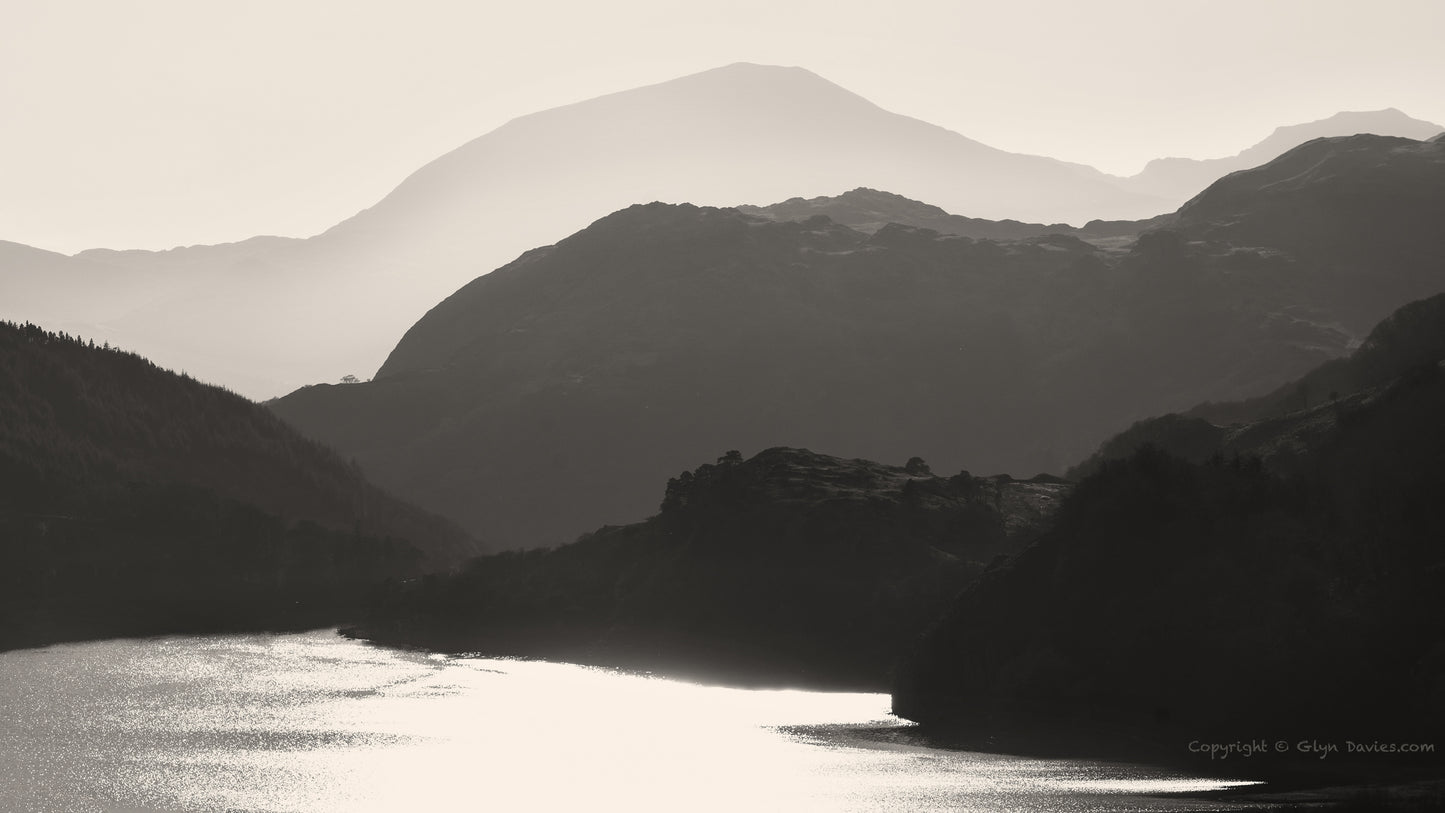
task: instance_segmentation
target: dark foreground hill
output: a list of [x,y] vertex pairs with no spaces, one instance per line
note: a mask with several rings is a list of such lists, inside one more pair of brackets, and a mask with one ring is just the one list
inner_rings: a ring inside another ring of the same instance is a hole
[[386,594],[357,633],[384,642],[502,655],[528,655],[762,684],[881,688],[897,654],[992,558],[1017,550],[1035,535],[1068,487],[1050,479],[1019,483],[1008,478],[936,477],[917,459],[905,468],[836,458],[797,449],[775,448],[744,461],[736,452],[670,480],[658,515],[625,527],[606,527],[555,550],[500,554],[476,560],[457,575],[412,581]]
[[[1402,303],[1445,290],[1445,232],[1423,226],[1429,217],[1445,221],[1445,144],[1363,136],[1312,142],[1258,170],[1232,175],[1125,247],[1062,234],[998,243],[892,224],[861,232],[825,217],[780,221],[731,210],[655,203],[618,211],[554,246],[537,249],[454,293],[413,326],[369,384],[308,387],[270,404],[285,420],[358,458],[379,483],[506,546],[556,545],[600,524],[636,521],[653,507],[655,483],[721,449],[759,450],[780,445],[825,448],[850,457],[899,461],[918,453],[946,470],[1059,471],[1131,421],[1201,403],[1259,395],[1346,351]],[[901,200],[863,201],[893,211]],[[1296,164],[1331,168],[1302,175]]]
[[[1393,367],[1393,379],[1357,393],[1343,392],[1330,404],[1220,431],[1212,441],[1188,427],[1191,463],[1149,445],[1113,444],[1061,507],[1054,528],[1015,560],[984,575],[923,640],[894,685],[896,713],[941,729],[1016,743],[1072,731],[1097,748],[1109,738],[1146,744],[1181,759],[1189,742],[1287,741],[1287,752],[1258,761],[1304,759],[1294,748],[1301,736],[1332,743],[1438,743],[1445,732],[1445,422],[1445,345],[1422,357],[1418,341],[1386,345],[1406,328],[1421,336],[1422,319],[1445,329],[1445,310],[1438,299],[1400,310],[1349,363],[1367,385]],[[1338,759],[1340,771],[1384,764],[1439,764],[1440,755],[1358,751]],[[1155,427],[1166,449],[1182,444],[1163,423]],[[1291,452],[1262,461],[1248,453],[1283,446]],[[1257,442],[1229,448],[1226,440],[1251,437]]]
[[91,636],[332,622],[368,588],[384,580],[444,566],[478,550],[472,540],[452,524],[403,503],[370,485],[353,465],[283,424],[267,410],[232,394],[162,370],[137,356],[26,326],[0,323],[0,618],[0,647]]

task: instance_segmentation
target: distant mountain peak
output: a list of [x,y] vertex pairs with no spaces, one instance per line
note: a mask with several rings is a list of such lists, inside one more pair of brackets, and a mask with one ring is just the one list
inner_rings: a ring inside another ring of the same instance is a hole
[[1303,144],[1317,139],[1368,134],[1423,140],[1430,139],[1445,130],[1441,125],[1413,118],[1394,107],[1373,111],[1341,111],[1321,120],[1277,127],[1266,139],[1232,156],[1208,159],[1171,157],[1151,160],[1141,172],[1127,180],[1127,185],[1139,191],[1184,200],[1231,172],[1262,166]]
[[1420,140],[1430,137],[1444,129],[1439,125],[1413,118],[1393,107],[1374,111],[1342,111],[1317,121],[1277,127],[1270,136],[1258,144],[1240,152],[1239,156],[1254,159],[1264,156],[1260,163],[1270,160],[1305,141],[1323,137],[1368,134],[1401,136]]
[[797,66],[784,66],[738,62],[596,97],[519,117],[508,124],[548,119],[564,111],[610,108],[608,113],[617,114],[616,105],[629,102],[673,105],[679,113],[689,108],[735,105],[744,110],[767,106],[770,100],[784,100],[791,104],[813,107],[819,105],[853,107],[870,115],[884,112],[877,105],[865,98],[807,69]]
[[714,73],[731,72],[735,73],[758,72],[777,73],[781,72],[810,77],[823,81],[827,81],[817,74],[800,66],[787,66],[739,61],[699,73]]

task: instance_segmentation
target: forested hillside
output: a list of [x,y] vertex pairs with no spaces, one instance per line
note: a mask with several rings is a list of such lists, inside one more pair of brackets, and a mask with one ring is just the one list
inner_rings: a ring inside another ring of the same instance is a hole
[[454,525],[394,499],[367,482],[357,468],[328,449],[299,435],[262,407],[220,389],[160,369],[141,357],[37,327],[0,323],[0,524],[1,646],[96,635],[276,624],[321,623],[355,602],[364,589],[390,578],[448,566],[478,548]]

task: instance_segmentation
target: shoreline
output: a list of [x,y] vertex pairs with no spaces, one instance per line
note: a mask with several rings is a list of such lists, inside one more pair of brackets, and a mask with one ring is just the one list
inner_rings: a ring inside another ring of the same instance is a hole
[[[1339,755],[1332,761],[1292,753],[1277,757],[1272,753],[1260,757],[1210,760],[1207,754],[1189,752],[1187,742],[1169,743],[1145,739],[1125,730],[1057,732],[1048,737],[1032,734],[979,738],[898,718],[903,725],[863,727],[834,732],[838,737],[860,747],[927,749],[1040,759],[1075,760],[1134,765],[1206,779],[1259,783],[1187,795],[1202,799],[1268,805],[1267,809],[1287,809],[1292,805],[1342,805],[1355,803],[1362,794],[1372,794],[1368,804],[1383,811],[1445,810],[1445,782],[1437,781],[1439,754],[1391,759],[1384,755]],[[678,658],[668,665],[646,655],[541,648],[526,652],[506,652],[510,647],[480,647],[463,636],[429,636],[430,644],[376,636],[360,625],[337,630],[340,634],[372,645],[469,657],[515,657],[603,667],[646,676],[708,685],[758,690],[785,689],[826,692],[864,692],[888,695],[887,685],[841,681],[812,675],[780,677],[785,671],[763,662],[711,664]],[[1420,795],[1434,799],[1435,807],[1411,806]]]
[[755,690],[794,690],[824,692],[888,694],[889,682],[886,678],[870,679],[861,676],[827,674],[801,663],[781,663],[762,655],[736,657],[718,656],[717,649],[701,643],[670,638],[649,639],[643,638],[607,647],[589,639],[579,643],[538,644],[524,635],[486,639],[481,635],[436,633],[416,635],[393,634],[361,624],[339,626],[338,635],[373,645],[462,657],[513,658],[561,662],[614,669],[630,673],[705,685]]

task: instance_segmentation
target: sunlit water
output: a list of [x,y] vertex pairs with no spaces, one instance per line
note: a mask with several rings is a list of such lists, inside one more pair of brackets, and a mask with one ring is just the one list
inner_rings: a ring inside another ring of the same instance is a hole
[[1082,761],[1036,760],[890,744],[864,734],[881,726],[904,725],[889,715],[887,695],[726,689],[562,664],[434,656],[375,647],[321,631],[302,634],[183,637],[74,644],[0,654],[0,811],[44,811],[551,811],[1046,811],[1050,813],[1227,809],[1171,794],[1219,787],[1218,783],[1152,769]]

